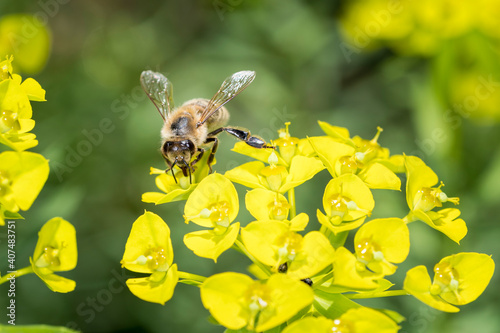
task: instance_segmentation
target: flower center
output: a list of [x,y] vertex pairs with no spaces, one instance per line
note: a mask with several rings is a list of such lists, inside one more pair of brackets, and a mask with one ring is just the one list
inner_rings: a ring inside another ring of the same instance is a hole
[[10,188],[12,183],[8,177],[8,173],[5,171],[1,171],[0,169],[0,196],[4,196],[8,193],[10,192]]
[[229,216],[231,212],[231,208],[230,204],[226,201],[220,201],[216,203],[209,206],[208,209],[210,212],[210,214],[208,218],[216,225],[226,226],[225,227],[229,226]]
[[339,158],[340,168],[340,173],[343,174],[349,174],[349,173],[353,174],[355,173],[364,166],[362,162],[357,159],[355,155],[353,156],[344,156]]
[[335,319],[333,322],[333,326],[331,326],[331,328],[330,332],[335,333],[347,333],[354,332],[351,328],[348,322],[346,322],[343,320],[339,319]]
[[303,237],[300,234],[290,231],[284,233],[277,238],[276,243],[278,247],[278,266],[286,262],[293,261],[300,250],[301,250]]
[[348,203],[349,201],[350,203],[350,198],[344,196],[339,193],[332,195],[329,199],[329,200],[331,207],[331,211],[330,216],[340,216],[342,219],[349,210]]
[[18,120],[18,114],[15,112],[8,110],[3,110],[1,111],[0,112],[0,133],[4,133],[8,132],[13,129],[19,130],[20,126],[17,120]]
[[278,200],[278,198],[275,198],[273,202],[268,205],[268,206],[270,213],[270,217],[271,219],[280,220],[284,220],[287,218],[290,206],[290,204],[285,200]]
[[60,262],[59,257],[60,250],[56,248],[54,248],[50,246],[47,246],[43,248],[43,252],[37,260],[35,264],[38,267],[60,266]]
[[159,271],[164,271],[168,270],[169,266],[168,262],[167,261],[167,255],[165,250],[163,247],[157,246],[159,247],[152,248],[147,251],[144,256],[145,258],[145,263],[148,267],[149,269]]
[[370,239],[364,238],[357,244],[355,249],[358,259],[362,262],[366,264],[373,261],[380,261],[384,259],[384,256],[378,244]]
[[459,276],[458,272],[447,262],[437,263],[434,269],[435,274],[433,283],[430,291],[432,295],[438,295],[442,292],[448,290],[457,293],[459,282],[458,283]]

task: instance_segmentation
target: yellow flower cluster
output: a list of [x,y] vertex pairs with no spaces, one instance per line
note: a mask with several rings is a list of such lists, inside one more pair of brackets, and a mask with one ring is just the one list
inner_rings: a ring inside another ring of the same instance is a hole
[[[185,234],[183,243],[198,256],[217,261],[221,254],[232,248],[246,256],[252,263],[248,268],[254,279],[242,273],[226,272],[206,277],[179,271],[174,263],[169,226],[157,215],[147,211],[133,224],[121,264],[128,269],[148,276],[129,279],[127,284],[133,294],[147,301],[163,304],[171,298],[178,282],[199,286],[203,305],[209,310],[214,320],[231,330],[265,331],[270,329],[287,333],[316,331],[343,332],[397,332],[403,316],[391,311],[380,311],[359,305],[352,299],[404,295],[412,295],[427,304],[442,311],[458,311],[455,306],[470,303],[482,293],[491,279],[494,263],[488,255],[476,253],[461,253],[444,258],[435,268],[436,275],[432,283],[424,265],[408,270],[402,291],[390,289],[394,284],[385,278],[397,272],[397,265],[405,261],[410,251],[410,234],[409,223],[420,220],[459,243],[468,231],[456,208],[441,208],[447,201],[458,205],[458,198],[449,197],[443,192],[433,171],[415,156],[390,155],[389,150],[379,145],[380,127],[372,140],[351,136],[347,129],[319,122],[326,135],[300,139],[291,136],[287,127],[279,131],[279,138],[273,142],[278,149],[255,149],[243,143],[236,143],[233,150],[256,159],[228,171],[223,175],[217,173],[207,175],[206,166],[200,166],[195,173],[195,183],[182,185],[182,177],[177,185],[170,172],[157,175],[157,185],[163,192],[143,194],[144,201],[158,204],[187,198],[183,219],[205,229]],[[322,202],[323,210],[316,211],[320,229],[305,232],[310,218],[306,213],[298,213],[294,190],[326,168],[332,179],[326,184]],[[401,181],[397,173],[406,173],[406,196],[410,212],[404,218],[392,217],[367,220],[376,206],[372,191],[376,189],[401,190]],[[252,188],[245,195],[245,207],[254,219],[248,223],[235,222],[241,207],[233,182]],[[352,245],[346,242],[348,233],[356,229]]]
[[[0,63],[0,143],[13,150],[0,153],[0,225],[4,225],[6,220],[10,221],[8,229],[15,228],[15,224],[11,223],[13,219],[23,219],[19,212],[28,210],[31,206],[44,186],[49,174],[49,167],[48,160],[38,153],[24,151],[37,145],[35,135],[29,132],[35,127],[35,122],[32,118],[32,109],[30,101],[45,101],[45,91],[32,77],[23,81],[20,75],[13,73],[12,61],[14,57],[8,57]],[[77,260],[76,233],[72,224],[57,216],[44,224],[39,233],[39,238],[33,255],[30,259],[31,265],[24,268],[15,270],[13,263],[9,270],[14,271],[0,277],[0,284],[5,282],[9,279],[30,273],[36,273],[52,291],[65,293],[72,291],[75,287],[75,282],[55,274],[55,272],[72,270],[76,266]]]
[[408,55],[413,54],[429,56],[438,53],[443,46],[445,41],[459,37],[471,32],[477,31],[496,39],[500,39],[497,21],[500,14],[500,4],[494,0],[464,1],[440,0],[436,1],[424,0],[418,2],[407,0],[398,1],[376,0],[356,0],[347,2],[341,18],[341,23],[345,36],[353,47],[360,49],[377,47],[381,45],[387,45],[401,53]]
[[498,24],[500,13],[500,4],[494,0],[462,1],[440,0],[435,1],[425,0],[420,1],[400,0],[352,0],[346,2],[340,18],[340,25],[344,40],[340,45],[340,50],[349,63],[359,53],[385,47],[389,48],[402,56],[417,56],[427,58],[431,64],[429,72],[432,78],[433,92],[440,104],[443,100],[447,103],[444,116],[451,127],[459,126],[462,118],[470,118],[487,123],[500,121],[500,112],[498,106],[500,102],[500,68],[498,60],[498,51],[500,47],[500,30]]

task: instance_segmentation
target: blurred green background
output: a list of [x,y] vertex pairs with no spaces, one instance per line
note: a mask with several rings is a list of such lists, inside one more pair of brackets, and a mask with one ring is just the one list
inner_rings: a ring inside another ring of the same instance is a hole
[[[164,306],[144,302],[131,294],[123,283],[132,273],[122,270],[119,264],[132,223],[146,209],[161,215],[171,228],[176,261],[180,270],[206,276],[225,270],[244,271],[249,262],[233,251],[222,255],[217,265],[209,260],[198,258],[182,244],[182,235],[197,228],[183,223],[181,202],[155,206],[140,202],[142,192],[157,191],[149,167],[166,168],[159,151],[161,118],[140,87],[139,74],[147,68],[164,73],[173,82],[176,104],[195,97],[210,98],[228,75],[239,70],[256,70],[257,78],[242,94],[228,104],[232,125],[243,126],[268,140],[274,138],[285,121],[291,121],[291,134],[298,137],[321,135],[317,119],[349,128],[352,135],[372,138],[378,125],[384,128],[379,142],[394,154],[416,154],[432,167],[446,184],[445,193],[462,198],[460,208],[470,231],[460,246],[420,222],[411,225],[411,255],[391,279],[401,288],[405,270],[423,263],[430,269],[441,257],[459,252],[484,252],[498,259],[500,200],[500,92],[498,4],[488,0],[460,3],[448,1],[343,1],[251,1],[247,0],[165,1],[140,1],[12,0],[0,2],[0,18],[17,13],[31,14],[46,23],[50,33],[19,41],[14,63],[23,77],[33,76],[47,92],[47,102],[34,104],[35,133],[40,143],[34,150],[50,159],[52,175],[24,221],[17,221],[17,266],[26,266],[35,245],[39,228],[51,217],[60,216],[71,222],[77,229],[79,260],[77,268],[62,275],[77,281],[76,291],[66,294],[54,294],[34,275],[17,279],[17,324],[47,324],[73,327],[88,332],[222,332],[223,328],[207,323],[208,312],[202,306],[197,288],[178,284],[173,299]],[[399,297],[362,303],[397,310],[407,318],[400,332],[500,332],[499,275],[495,275],[484,293],[476,302],[462,307],[459,314],[438,313],[411,297]],[[312,227],[319,227],[315,217],[329,175],[324,171],[297,189],[298,210],[310,214]],[[407,211],[403,192],[376,191],[375,217],[404,216]],[[222,173],[248,159],[230,151],[235,140],[222,133],[215,170]],[[4,29],[0,44],[0,56],[10,53]],[[238,220],[245,224],[251,219],[242,208]],[[237,185],[242,201],[246,189]],[[7,284],[0,291],[6,296]],[[7,262],[2,251],[1,263]]]

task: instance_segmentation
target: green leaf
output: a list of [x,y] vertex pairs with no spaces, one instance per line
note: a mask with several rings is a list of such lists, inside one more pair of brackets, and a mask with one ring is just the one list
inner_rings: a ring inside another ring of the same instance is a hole
[[333,319],[339,318],[341,315],[350,309],[360,307],[360,305],[341,294],[335,293],[329,293],[316,289],[315,292],[315,299],[313,303],[314,309],[318,311],[322,315],[328,318]]

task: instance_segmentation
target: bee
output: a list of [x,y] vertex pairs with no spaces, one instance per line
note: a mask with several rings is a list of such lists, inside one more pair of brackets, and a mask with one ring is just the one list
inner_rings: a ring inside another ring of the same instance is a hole
[[175,181],[177,181],[173,170],[174,166],[178,166],[186,178],[189,174],[190,183],[195,164],[200,161],[205,151],[203,147],[212,143],[207,161],[208,166],[211,174],[213,160],[218,147],[218,140],[217,135],[222,132],[226,132],[249,145],[256,148],[276,148],[267,144],[262,138],[253,135],[247,130],[242,128],[226,127],[229,117],[229,111],[223,106],[244,90],[255,78],[255,71],[241,71],[233,74],[224,80],[220,88],[211,100],[199,98],[187,101],[178,108],[174,108],[172,84],[165,76],[159,73],[148,70],[142,72],[140,79],[142,87],[159,112],[164,122],[161,132],[162,143],[160,150],[169,168],[166,172],[171,171]]

